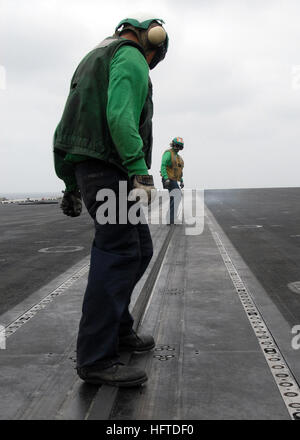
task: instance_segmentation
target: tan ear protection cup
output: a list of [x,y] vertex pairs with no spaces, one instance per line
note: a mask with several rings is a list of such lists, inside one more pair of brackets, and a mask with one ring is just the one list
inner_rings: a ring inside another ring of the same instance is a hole
[[155,27],[150,28],[148,32],[148,40],[152,46],[158,46],[164,42],[166,38],[166,32],[163,27],[159,26],[155,26]]
[[149,66],[151,70],[161,61],[164,59],[168,48],[168,36],[164,28],[160,25],[156,23],[152,23],[148,29],[143,29],[137,28],[132,25],[128,23],[124,23],[124,24],[121,28],[116,30],[115,35],[119,37],[123,35],[126,30],[130,30],[136,35],[139,42],[143,48],[146,55],[150,53],[154,49],[156,49],[156,52]]

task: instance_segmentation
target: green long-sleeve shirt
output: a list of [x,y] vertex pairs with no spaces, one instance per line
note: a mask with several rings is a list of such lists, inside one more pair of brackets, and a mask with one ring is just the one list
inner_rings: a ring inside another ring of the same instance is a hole
[[[148,91],[149,71],[149,67],[144,57],[139,50],[129,45],[125,45],[120,47],[111,61],[109,78],[108,99],[106,113],[108,124],[113,141],[125,167],[128,171],[128,176],[137,175],[147,175],[148,171],[143,152],[143,142],[139,133],[139,123],[142,110],[144,106]],[[56,169],[61,169],[60,175],[63,175],[63,179],[67,190],[71,191],[77,186],[72,163],[86,160],[86,156],[71,154],[67,154],[65,158],[57,154],[55,156],[55,162]]]
[[[166,181],[168,178],[168,176],[166,167],[172,167],[172,156],[170,151],[166,151],[163,155],[162,157],[161,168],[161,175]],[[173,150],[176,155],[179,154],[174,150]],[[181,182],[183,182],[183,178],[181,178]]]

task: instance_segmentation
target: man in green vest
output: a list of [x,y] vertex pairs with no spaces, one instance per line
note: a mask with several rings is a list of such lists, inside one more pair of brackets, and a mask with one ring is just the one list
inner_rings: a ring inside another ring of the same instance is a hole
[[[95,223],[95,235],[92,248],[89,278],[84,298],[77,342],[77,373],[85,382],[126,387],[140,385],[148,379],[143,370],[121,364],[119,354],[123,350],[141,352],[150,350],[156,345],[151,335],[138,335],[133,329],[133,319],[128,309],[133,288],[145,271],[153,254],[152,241],[148,226],[141,221],[138,225],[130,223],[127,213],[133,202],[127,202],[130,190],[143,189],[150,203],[151,192],[154,188],[153,179],[148,170],[151,166],[152,142],[152,86],[149,76],[149,68],[153,69],[165,56],[168,48],[168,36],[163,27],[163,20],[150,16],[126,18],[119,23],[113,36],[105,39],[82,59],[72,78],[69,95],[60,121],[54,135],[54,156],[56,175],[64,181],[66,187],[61,207],[65,215],[75,217],[81,214],[81,198]],[[98,213],[104,202],[102,190],[112,191],[115,196],[115,205],[117,212],[116,222],[99,222]],[[120,190],[125,187],[125,219],[124,223],[124,193]]]
[[[170,144],[171,148],[165,151],[162,157],[161,168],[162,183],[164,188],[168,189],[170,197],[170,205],[169,210],[167,216],[167,224],[174,224],[177,217],[177,213],[178,209],[181,199],[181,190],[184,186],[183,179],[183,172],[184,162],[178,152],[184,148],[184,140],[180,137],[175,137]],[[180,182],[180,187],[179,189],[178,182]]]

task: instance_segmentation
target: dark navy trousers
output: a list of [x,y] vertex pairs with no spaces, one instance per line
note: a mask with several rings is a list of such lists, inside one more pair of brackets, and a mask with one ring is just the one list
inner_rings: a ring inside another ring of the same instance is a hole
[[[151,259],[153,252],[152,241],[148,225],[140,223],[134,225],[129,223],[121,224],[117,220],[117,224],[98,224],[96,216],[98,207],[105,202],[96,201],[96,196],[99,190],[106,188],[112,189],[116,197],[116,205],[119,206],[119,181],[128,182],[126,175],[116,167],[97,160],[87,160],[76,165],[76,177],[85,205],[95,224],[95,235],[91,252],[90,268],[87,287],[84,297],[77,341],[77,367],[81,367],[96,364],[105,368],[115,363],[118,359],[118,342],[119,336],[130,333],[132,329],[133,319],[129,311],[129,306],[132,292],[136,284],[145,271]],[[133,203],[128,201],[127,211]],[[117,208],[117,218],[119,212]]]
[[[181,201],[181,191],[177,182],[177,181],[169,179],[170,181],[168,189],[170,197],[169,209],[167,215],[167,223],[174,224],[175,220],[176,220],[177,216],[178,209]],[[163,186],[164,187],[165,187],[164,180],[165,179],[162,180]]]

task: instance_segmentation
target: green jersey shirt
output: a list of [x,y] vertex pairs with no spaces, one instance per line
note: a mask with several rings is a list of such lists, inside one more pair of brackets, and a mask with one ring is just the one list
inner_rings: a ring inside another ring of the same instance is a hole
[[[143,152],[143,142],[139,132],[139,126],[140,118],[148,93],[149,67],[145,58],[139,50],[132,46],[126,45],[122,45],[117,51],[111,60],[109,77],[108,98],[106,112],[107,120],[111,136],[125,169],[127,169],[129,177],[133,175],[147,175],[148,171]],[[55,153],[55,166],[57,173],[64,181],[68,191],[76,189],[77,185],[73,167],[74,163],[86,160],[89,156],[68,153],[65,157]]]

